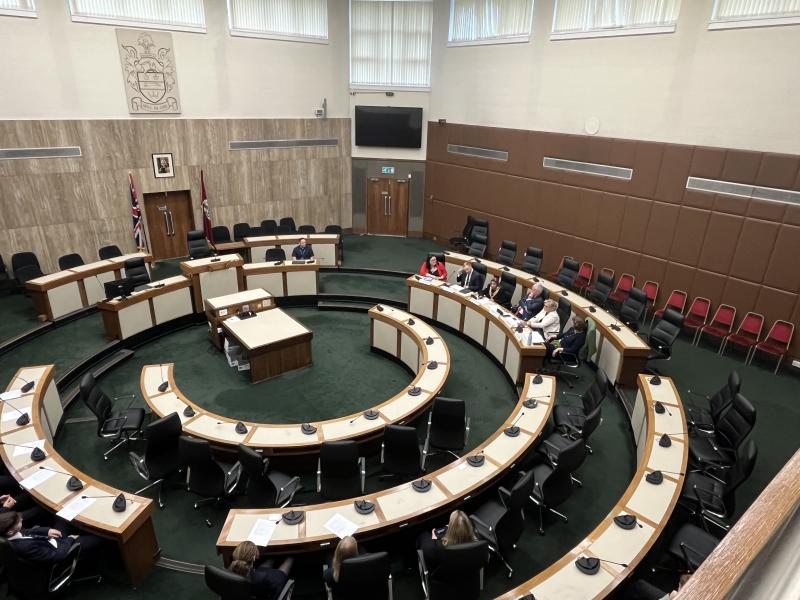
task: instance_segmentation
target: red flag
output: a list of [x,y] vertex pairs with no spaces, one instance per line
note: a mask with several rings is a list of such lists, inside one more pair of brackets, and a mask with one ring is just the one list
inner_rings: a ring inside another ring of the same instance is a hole
[[208,199],[204,182],[204,177],[202,169],[201,172],[201,198],[203,213],[203,219],[204,233],[209,242],[213,244],[214,243],[213,232],[213,228],[209,206]]
[[133,233],[133,237],[138,251],[147,251],[147,242],[145,232],[143,226],[141,211],[139,205],[134,181],[131,173],[129,171],[129,187],[131,203],[131,209]]

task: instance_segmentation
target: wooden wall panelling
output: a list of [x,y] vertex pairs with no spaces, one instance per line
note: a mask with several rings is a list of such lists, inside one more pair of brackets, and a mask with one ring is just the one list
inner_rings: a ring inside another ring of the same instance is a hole
[[639,286],[642,286],[648,279],[659,283],[659,294],[656,303],[658,305],[664,302],[667,298],[670,291],[664,288],[665,276],[667,268],[668,262],[662,259],[656,258],[646,255],[641,255],[637,271],[637,281]]
[[756,185],[785,189],[792,189],[792,186],[800,172],[800,157],[784,154],[764,153],[761,160],[755,180]]
[[740,183],[751,183],[755,181],[757,176],[762,157],[762,153],[753,151],[735,150],[730,149],[726,151],[725,160],[720,178],[725,181],[730,181]]
[[708,271],[697,269],[691,286],[692,296],[701,296],[709,299],[712,303],[712,307],[710,319],[719,304],[723,302],[727,303],[723,298],[723,293],[727,278],[725,275]]
[[596,229],[588,238],[606,244],[615,245],[619,242],[621,229],[625,210],[626,196],[605,192],[598,199],[598,204],[596,208]]
[[733,258],[744,219],[740,217],[719,213],[712,213],[708,226],[698,266],[699,268],[721,273],[727,273]]
[[715,195],[711,193],[695,190],[685,189],[683,196],[683,206],[709,210],[713,208],[715,199]]
[[730,269],[730,274],[735,277],[758,283],[762,282],[770,262],[774,249],[773,245],[778,233],[780,224],[772,222],[745,218]]
[[737,215],[745,215],[747,212],[749,203],[749,199],[742,197],[733,196],[722,194],[714,194],[714,201],[712,210],[719,213],[727,213]]
[[740,323],[746,313],[755,309],[760,291],[761,286],[757,284],[747,281],[729,277],[726,282],[722,294],[725,303],[733,305],[737,308],[737,325]]
[[774,247],[769,264],[764,277],[764,284],[773,287],[792,292],[800,292],[800,269],[798,265],[798,257],[800,257],[800,227],[781,225],[774,239]]
[[671,247],[667,255],[670,259],[684,264],[693,265],[697,264],[702,247],[709,218],[711,212],[684,206],[680,206],[672,240]]
[[683,197],[687,178],[689,174],[693,156],[693,147],[689,146],[673,144],[664,144],[663,147],[661,164],[657,180],[656,189],[653,198],[664,202],[679,203]]
[[670,251],[675,233],[680,207],[677,205],[658,202],[653,202],[642,248],[645,253],[665,259],[670,258]]
[[653,201],[627,196],[626,198],[625,211],[621,226],[619,241],[619,246],[630,250],[641,251],[643,247],[652,208]]
[[783,220],[788,205],[780,202],[773,202],[757,199],[750,199],[748,205],[747,216],[754,218],[777,221],[779,222]]
[[726,150],[722,148],[696,147],[695,146],[690,169],[690,175],[692,176],[710,179],[720,179],[724,165],[726,156]]
[[756,310],[762,314],[769,315],[771,320],[779,319],[790,320],[798,295],[794,294],[766,286],[762,286],[756,304]]
[[693,291],[692,286],[696,269],[682,264],[672,262],[668,262],[665,272],[664,278],[661,284],[662,288],[668,293],[675,289],[685,291],[689,295],[689,299],[687,303],[687,309],[692,298],[696,295]]

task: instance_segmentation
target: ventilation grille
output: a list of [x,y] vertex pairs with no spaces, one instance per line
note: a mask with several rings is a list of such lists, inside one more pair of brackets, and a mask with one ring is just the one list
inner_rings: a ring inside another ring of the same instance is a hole
[[81,157],[81,148],[78,146],[67,146],[65,147],[25,148],[0,148],[0,159],[35,159],[52,158]]
[[286,148],[312,147],[323,146],[337,146],[340,141],[336,138],[328,139],[298,139],[276,140],[229,141],[229,150],[248,150],[263,149]]
[[687,180],[686,189],[688,189],[763,200],[779,202],[800,204],[800,192],[796,191],[758,186],[718,180],[707,179],[695,177],[689,177]]
[[447,151],[450,153],[459,154],[476,157],[504,161],[508,161],[508,152],[506,151],[467,146],[461,145],[447,144]]
[[548,157],[543,157],[543,166],[549,168],[582,173],[609,177],[627,180],[632,180],[633,169],[629,168],[567,160]]

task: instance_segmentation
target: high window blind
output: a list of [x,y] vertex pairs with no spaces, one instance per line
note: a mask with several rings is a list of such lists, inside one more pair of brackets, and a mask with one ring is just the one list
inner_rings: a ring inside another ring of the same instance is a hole
[[533,0],[451,0],[449,36],[449,41],[452,45],[528,41],[530,37],[533,5]]
[[[767,21],[780,19],[789,22],[796,22],[800,17],[800,0],[715,0],[712,12],[711,22],[748,21],[764,20],[764,24],[777,24]],[[751,23],[755,26],[759,23]]]
[[418,1],[406,0],[350,0],[350,82],[352,87],[378,87],[429,88],[433,13],[433,2],[429,0]]
[[73,21],[131,26],[144,25],[151,28],[187,31],[205,32],[205,18],[203,0],[69,0],[69,6]]
[[674,30],[680,7],[680,0],[556,0],[553,23],[553,37],[579,37],[583,34],[588,35],[619,35],[645,33],[657,33]]
[[35,4],[34,0],[0,0],[0,15],[14,16],[33,17],[37,16]]
[[327,0],[228,0],[229,21],[231,34],[254,37],[324,42],[328,40],[328,19]]

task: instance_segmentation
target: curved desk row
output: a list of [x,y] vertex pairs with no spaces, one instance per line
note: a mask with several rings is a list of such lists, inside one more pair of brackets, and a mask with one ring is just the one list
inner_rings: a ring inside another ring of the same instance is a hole
[[260,236],[244,238],[244,245],[249,249],[252,263],[261,263],[265,261],[265,254],[267,249],[276,248],[282,248],[286,255],[287,259],[291,259],[292,250],[299,244],[301,238],[306,238],[308,243],[313,246],[314,255],[318,263],[327,267],[335,267],[339,265],[339,250],[340,236],[336,234],[318,234],[305,235],[299,234]]
[[486,298],[476,298],[474,294],[461,292],[460,286],[450,286],[439,280],[412,276],[407,281],[409,288],[408,308],[411,312],[447,325],[467,336],[489,351],[505,369],[515,384],[522,382],[528,372],[535,372],[542,367],[545,350],[542,337],[537,334],[533,337],[529,336],[530,330],[516,331],[519,320],[508,310]]
[[[529,375],[526,379],[519,401],[503,425],[471,454],[483,453],[485,460],[480,467],[470,467],[465,456],[424,477],[432,482],[429,492],[419,493],[414,490],[410,482],[362,497],[375,504],[375,511],[367,515],[358,514],[353,505],[356,498],[307,506],[297,509],[305,511],[305,518],[298,526],[279,522],[264,550],[268,553],[302,552],[313,551],[330,546],[337,538],[325,525],[338,514],[358,526],[355,536],[361,541],[397,532],[408,525],[427,520],[437,515],[455,508],[469,498],[492,484],[512,469],[516,463],[537,441],[551,413],[555,388],[554,379],[546,376],[540,384],[532,383],[533,375]],[[254,528],[259,525],[259,520],[276,519],[282,510],[274,508],[258,509],[235,509],[230,511],[217,542],[217,550],[228,563],[233,550],[240,542],[249,539]],[[521,430],[517,437],[508,437],[503,430],[514,422]],[[525,399],[534,396],[539,398],[537,408],[525,408],[522,403]]]
[[[560,296],[562,291],[567,291],[567,299],[571,302],[573,314],[592,319],[596,325],[596,354],[593,358],[593,362],[603,369],[613,381],[627,387],[635,387],[637,375],[644,370],[650,350],[650,346],[632,330],[620,322],[618,318],[584,297],[542,277],[535,277],[527,272],[484,259],[479,260],[487,269],[487,276],[499,276],[504,272],[514,275],[517,283],[511,302],[516,303],[523,294],[538,280],[550,293],[555,300]],[[475,258],[467,255],[450,252],[445,252],[445,258],[450,283],[455,282],[456,277],[464,262],[474,262]],[[619,325],[619,332],[612,329],[611,325]]]
[[[112,510],[114,499],[123,491],[98,481],[77,469],[57,453],[51,442],[63,412],[53,377],[54,365],[21,368],[5,391],[19,390],[28,381],[35,381],[35,386],[31,391],[11,400],[3,401],[0,413],[0,440],[4,445],[0,447],[0,454],[8,470],[31,494],[35,500],[53,512],[78,510],[79,505],[85,505],[71,520],[83,530],[117,542],[131,583],[136,586],[154,564],[160,551],[152,524],[153,503],[150,499],[125,493],[128,504],[123,513]],[[70,491],[66,485],[71,475],[77,478],[85,485],[82,490]],[[15,424],[19,414],[12,406],[30,415],[30,423],[20,427]],[[35,462],[30,454],[35,446],[41,448],[47,457]],[[85,496],[96,497],[86,501],[81,498]]]
[[[564,556],[532,579],[501,596],[501,600],[515,600],[531,592],[539,600],[583,600],[604,598],[629,576],[656,541],[665,527],[680,496],[688,459],[688,431],[680,398],[672,381],[664,376],[658,386],[650,384],[648,376],[638,375],[639,390],[634,407],[631,422],[637,446],[637,470],[630,485],[605,519],[583,540]],[[593,575],[586,575],[573,564],[580,556],[594,557],[627,565],[625,567],[602,561],[599,571]],[[624,514],[635,515],[640,526],[627,530],[615,525],[614,517]],[[656,470],[663,471],[663,483],[656,485],[646,482],[646,475]],[[659,441],[663,434],[667,434],[672,442],[669,447],[660,446]],[[655,409],[656,401],[664,405],[666,411],[659,415]]]
[[249,263],[242,266],[243,289],[263,289],[277,297],[301,295],[317,295],[319,288],[319,272],[320,264],[318,260],[296,264],[289,260],[281,261]]
[[[418,373],[409,387],[382,403],[373,407],[379,414],[378,418],[369,421],[360,412],[325,421],[312,423],[318,428],[314,434],[306,435],[301,430],[301,424],[289,424],[279,425],[245,422],[248,431],[242,435],[234,430],[238,421],[208,411],[190,401],[177,387],[174,377],[174,365],[148,365],[143,368],[140,381],[143,397],[155,414],[162,417],[177,411],[186,434],[209,440],[214,446],[233,452],[239,443],[263,450],[266,455],[280,454],[285,455],[310,454],[318,452],[322,442],[349,439],[364,441],[380,436],[386,424],[407,422],[425,410],[441,390],[449,373],[450,355],[447,346],[434,329],[420,321],[408,325],[409,314],[381,304],[382,312],[373,307],[369,312],[371,319],[371,344],[376,348],[393,355]],[[416,386],[423,390],[418,396],[410,396],[409,389]],[[438,366],[435,370],[426,367],[428,361],[437,361]],[[189,418],[183,413],[188,405],[195,414]],[[166,380],[169,386],[161,393],[158,388]],[[431,345],[425,344],[428,337],[434,341]]]
[[128,259],[140,257],[144,259],[147,266],[154,261],[152,255],[139,252],[99,261],[38,277],[27,282],[26,287],[30,292],[37,313],[51,321],[70,313],[93,305],[106,298],[104,284],[123,277],[123,264]]

